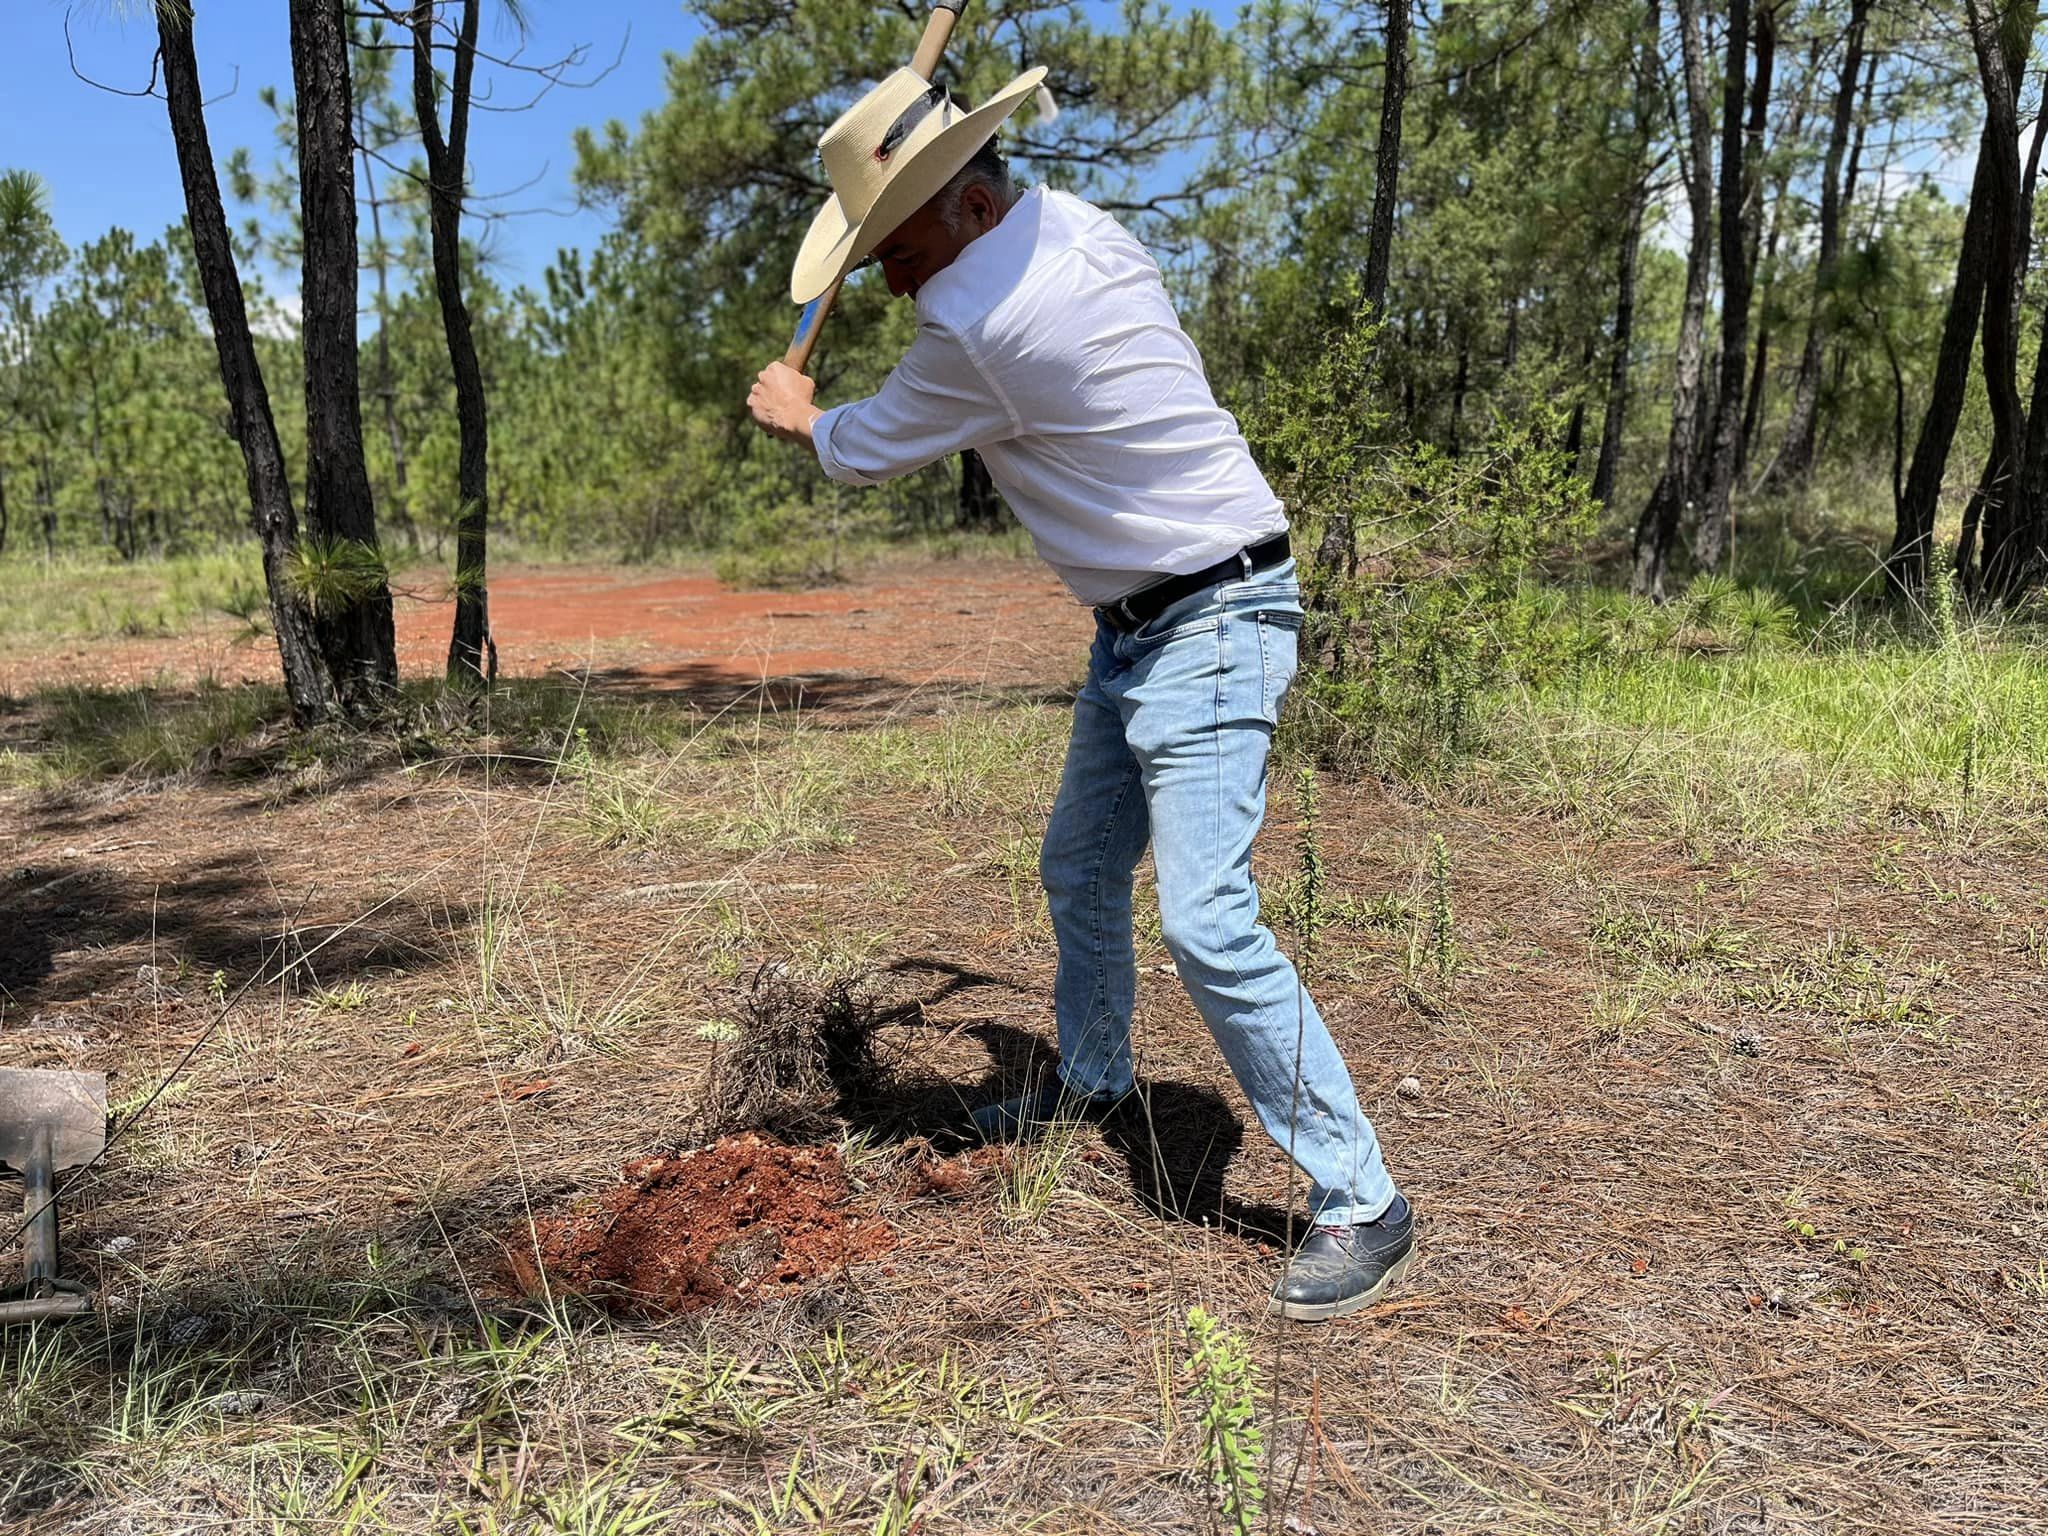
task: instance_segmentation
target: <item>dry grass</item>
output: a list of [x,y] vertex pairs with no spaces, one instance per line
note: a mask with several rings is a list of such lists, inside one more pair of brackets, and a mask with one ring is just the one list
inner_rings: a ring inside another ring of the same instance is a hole
[[[613,747],[602,711],[572,703],[505,750],[380,765],[307,795],[211,776],[128,794],[17,792],[6,798],[0,1063],[104,1067],[129,1105],[202,1037],[190,1070],[73,1195],[67,1259],[107,1296],[104,1317],[0,1339],[0,1520],[54,1530],[1177,1532],[1217,1525],[1185,1320],[1198,1304],[1251,1347],[1263,1444],[1261,1529],[1341,1533],[2048,1532],[2048,1068],[2036,1043],[2048,925],[2034,857],[2003,839],[1983,849],[1924,819],[1786,830],[1731,850],[1668,822],[1324,784],[1318,992],[1423,1225],[1423,1256],[1400,1295],[1329,1329],[1278,1328],[1262,1315],[1289,1183],[1149,940],[1139,1026],[1149,1115],[1076,1135],[1027,1171],[991,1158],[935,1180],[928,1143],[968,1101],[1044,1068],[1052,958],[1018,850],[1053,790],[1058,705],[953,698],[879,722],[669,717]],[[499,1277],[528,1221],[735,1116],[838,1142],[863,1206],[898,1225],[896,1252],[784,1306],[629,1324],[566,1297],[519,1298]],[[577,725],[683,836],[593,837],[585,773],[563,773]],[[1299,865],[1280,786],[1262,865],[1276,889]],[[716,835],[757,801],[796,808],[768,837]],[[813,1024],[853,1020],[860,1070],[845,1073]]]

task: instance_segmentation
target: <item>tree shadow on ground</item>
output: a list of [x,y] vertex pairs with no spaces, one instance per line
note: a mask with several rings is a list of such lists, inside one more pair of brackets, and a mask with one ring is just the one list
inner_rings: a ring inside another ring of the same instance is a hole
[[84,1000],[135,980],[135,945],[142,944],[167,967],[181,961],[203,978],[218,969],[235,983],[253,975],[271,977],[288,965],[304,983],[317,984],[322,976],[411,970],[444,950],[450,913],[408,901],[388,900],[343,924],[308,921],[307,914],[286,908],[257,861],[220,853],[183,867],[167,877],[144,880],[78,856],[16,870],[0,884],[0,997],[10,1009]]
[[[1225,1170],[1244,1144],[1245,1122],[1220,1094],[1203,1085],[1149,1079],[1099,1126],[1104,1143],[1123,1162],[1137,1201],[1157,1219],[1219,1228],[1255,1240],[1285,1243],[1291,1230],[1288,1212],[1279,1206],[1239,1199],[1225,1190]],[[1057,1067],[1057,1054],[1041,1037],[1012,1024],[982,1019],[949,1032],[977,1040],[989,1054],[989,1069],[971,1089],[914,1063],[925,1054],[901,1045],[871,1066],[841,1061],[835,1064],[836,1111],[852,1128],[882,1142],[923,1137],[941,1148],[971,1145],[970,1109],[1048,1080]],[[919,957],[899,961],[888,969],[891,976],[936,978],[936,984],[915,997],[916,1008],[899,1010],[900,1027],[916,1034],[943,1028],[924,1019],[924,1011],[967,990],[986,988],[1018,990],[1014,982],[935,959]]]
[[0,696],[0,748],[70,781],[39,796],[34,813],[43,831],[74,835],[121,824],[137,815],[133,781],[157,785],[189,780],[252,784],[259,790],[236,807],[245,814],[264,814],[286,804],[327,799],[395,770],[437,765],[499,784],[541,786],[556,780],[579,727],[601,742],[620,720],[627,743],[640,735],[655,747],[721,723],[785,729],[860,730],[987,709],[1068,704],[1073,688],[854,672],[750,678],[699,662],[660,667],[566,670],[546,677],[508,679],[486,697],[430,683],[408,683],[387,715],[366,726],[291,729],[282,695],[268,684],[232,688],[63,686],[23,697]]
[[855,671],[745,677],[705,663],[677,663],[672,665],[578,669],[560,674],[563,684],[609,701],[640,700],[691,709],[710,717],[752,718],[756,714],[792,716],[826,728],[870,728],[880,719],[909,720],[956,713],[966,706],[1068,705],[1076,690],[1035,684],[997,684],[961,678],[918,679]]

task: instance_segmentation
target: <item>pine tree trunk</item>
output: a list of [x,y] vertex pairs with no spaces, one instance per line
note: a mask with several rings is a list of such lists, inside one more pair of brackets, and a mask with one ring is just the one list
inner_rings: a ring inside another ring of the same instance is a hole
[[46,563],[54,559],[55,536],[57,529],[57,515],[54,488],[54,474],[51,461],[49,444],[46,437],[40,458],[37,487],[41,534],[45,548]]
[[1590,494],[1603,508],[1612,510],[1628,404],[1639,251],[1647,196],[1647,172],[1630,187],[1617,258],[1617,294],[1602,437]]
[[1805,340],[1784,442],[1765,479],[1772,488],[1800,487],[1810,478],[1813,466],[1822,372],[1839,251],[1843,205],[1842,164],[1854,113],[1870,0],[1852,0],[1845,58],[1838,85],[1822,178],[1822,199],[1813,292]]
[[[1769,197],[1768,235],[1760,240],[1765,222],[1761,215],[1752,223],[1752,278],[1762,286],[1757,305],[1758,328],[1742,422],[1742,431],[1736,466],[1737,481],[1746,473],[1765,420],[1778,253],[1781,242],[1792,166],[1791,157],[1785,157]],[[1795,95],[1785,123],[1780,128],[1779,143],[1799,144],[1821,55],[1822,41],[1816,37],[1811,44],[1800,91]]]
[[1861,105],[1855,116],[1855,127],[1843,180],[1841,218],[1846,222],[1854,205],[1867,129],[1871,118],[1875,79],[1881,55],[1875,50],[1866,53]]
[[329,552],[355,545],[365,569],[347,589],[315,593],[316,627],[343,709],[351,719],[366,720],[381,711],[398,683],[391,597],[382,571],[362,436],[358,344],[358,258],[351,90],[346,26],[340,0],[290,0],[290,37],[296,102],[303,255],[301,298],[306,381],[306,519],[309,533]]
[[2007,601],[2021,593],[2030,580],[2038,538],[2035,515],[2019,471],[2027,424],[2017,388],[2017,331],[2014,295],[2022,249],[2021,210],[2023,199],[2016,100],[2018,69],[2031,42],[2034,16],[2031,0],[2003,12],[1990,0],[1967,0],[1971,30],[1985,101],[1985,129],[1981,154],[1989,156],[1986,283],[1983,312],[1982,366],[1994,425],[1993,473],[1987,476],[1982,521],[1982,587],[1994,597]]
[[1395,212],[1397,204],[1403,111],[1407,88],[1408,50],[1411,0],[1387,0],[1385,51],[1385,71],[1375,163],[1375,177],[1363,298],[1376,316],[1383,312],[1389,279]]
[[[1587,390],[1583,384],[1575,393],[1563,446],[1568,468],[1576,474],[1583,453],[1585,424],[1587,409]],[[1582,380],[1590,380],[1598,353],[1598,334],[1589,334],[1584,341],[1577,376]]]
[[1963,401],[1985,289],[1988,242],[1990,150],[1982,140],[1926,412],[1923,417],[1896,520],[1894,540],[1887,559],[1888,578],[1897,591],[1916,591],[1925,584],[1946,463]]
[[1677,354],[1672,417],[1664,470],[1638,521],[1634,544],[1632,591],[1662,601],[1666,573],[1681,511],[1691,502],[1698,487],[1697,449],[1700,432],[1700,400],[1704,323],[1713,242],[1712,127],[1707,98],[1706,67],[1697,0],[1678,0],[1690,160],[1685,173],[1690,220],[1686,282]]
[[[2011,293],[2014,336],[2019,332],[2030,241],[2034,184],[2038,177],[2043,135],[2038,121],[2021,186],[2021,199],[2017,222],[2019,248],[2013,258]],[[2001,446],[1995,439],[1962,518],[1966,536],[1959,548],[1972,546],[1986,508],[1987,497],[1995,495],[2004,478]],[[2031,441],[2033,416],[2030,409],[2027,419],[2027,436]],[[2048,91],[2048,77],[2044,77],[2044,91]],[[1968,576],[1966,560],[1961,574]]]
[[455,615],[446,665],[447,682],[459,686],[488,686],[495,674],[495,649],[488,618],[487,559],[488,505],[488,416],[486,395],[461,282],[460,229],[466,177],[466,150],[480,0],[463,0],[450,85],[449,124],[445,138],[441,129],[432,51],[436,8],[423,0],[412,12],[414,105],[429,165],[429,218],[436,289],[455,386],[459,436],[458,471],[459,511],[455,583]]
[[1768,4],[1755,13],[1753,48],[1755,59],[1754,91],[1749,94],[1748,123],[1744,125],[1745,69],[1751,48],[1749,0],[1730,0],[1724,93],[1719,235],[1723,275],[1719,378],[1697,552],[1702,569],[1718,571],[1731,541],[1731,498],[1741,453],[1749,314],[1762,148],[1776,43],[1775,13]]
[[1656,81],[1661,37],[1661,0],[1649,0],[1644,28],[1635,61],[1633,129],[1637,137],[1636,170],[1628,189],[1617,256],[1616,301],[1608,386],[1600,450],[1590,491],[1602,508],[1612,510],[1628,405],[1639,256],[1651,171],[1650,157],[1657,103]]
[[182,178],[195,259],[207,301],[221,375],[243,460],[252,521],[260,544],[270,614],[294,722],[302,728],[329,718],[336,704],[310,613],[289,579],[298,532],[289,476],[254,345],[210,149],[189,12],[162,4],[156,8],[167,106]]
[[[2033,246],[2032,237],[2034,206],[2042,156],[2044,133],[2048,128],[2048,70],[2044,70],[2042,80],[2042,99],[2035,118],[2025,170],[2022,177],[2017,224],[2018,247],[2012,289],[2014,323],[2017,331],[2023,313],[2025,277]],[[2017,89],[2018,74],[2014,76]]]
[[1467,331],[1461,326],[1459,334],[1456,370],[1454,378],[1447,453],[1454,459],[1461,455],[1462,418],[1470,379],[1470,346]]
[[960,476],[956,507],[956,526],[964,530],[993,531],[1002,525],[1002,507],[992,479],[978,452],[967,450],[960,454]]
[[369,213],[375,250],[374,266],[377,288],[377,393],[393,463],[392,486],[384,500],[388,514],[404,529],[411,550],[419,551],[418,531],[410,512],[404,438],[396,407],[397,390],[392,368],[389,334],[391,312],[388,277],[389,262],[383,239],[381,211],[384,202],[377,196],[374,160],[368,150],[370,132],[363,102],[357,101],[358,149],[362,159],[366,207]]
[[1905,460],[1905,402],[1906,394],[1903,368],[1888,329],[1880,330],[1893,383],[1894,395],[1893,428],[1893,451],[1890,480],[1896,521],[1903,501],[1903,472]]
[[100,402],[97,372],[89,369],[87,374],[88,390],[88,453],[94,472],[95,501],[100,518],[102,543],[116,545],[109,478],[103,464]]

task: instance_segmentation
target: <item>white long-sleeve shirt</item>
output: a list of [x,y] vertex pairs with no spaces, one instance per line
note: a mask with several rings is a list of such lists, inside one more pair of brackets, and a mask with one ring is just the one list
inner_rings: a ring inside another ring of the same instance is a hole
[[1256,465],[1233,417],[1216,404],[1198,354],[1179,324],[1155,263],[1141,245],[1108,215],[1070,194],[1037,187],[917,293],[918,332],[908,352],[874,396],[827,410],[812,426],[820,466],[835,480],[863,487],[905,474],[964,449],[976,449],[1039,552],[1083,604],[1106,605],[1160,578],[1201,569],[1287,526],[1284,511]]

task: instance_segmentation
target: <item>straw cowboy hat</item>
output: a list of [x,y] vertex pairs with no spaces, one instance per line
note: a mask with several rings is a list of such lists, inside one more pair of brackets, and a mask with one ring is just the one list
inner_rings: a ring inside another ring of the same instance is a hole
[[1039,86],[1048,71],[1040,67],[1026,71],[972,112],[955,105],[945,91],[906,67],[895,71],[846,112],[822,135],[819,151],[834,193],[816,216],[801,246],[791,277],[792,301],[805,305],[843,278],[957,173]]

